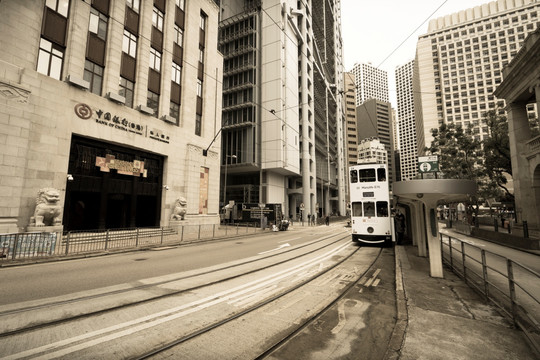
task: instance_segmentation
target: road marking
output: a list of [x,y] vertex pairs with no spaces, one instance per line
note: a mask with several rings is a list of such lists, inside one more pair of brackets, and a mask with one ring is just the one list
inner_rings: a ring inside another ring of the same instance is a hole
[[358,303],[361,303],[359,301],[350,299],[342,299],[338,304],[338,323],[331,331],[332,334],[336,334],[340,332],[345,326],[347,321],[345,311],[345,303],[348,302],[354,302],[354,305],[352,305],[352,308],[356,307]]
[[280,250],[287,247],[287,246],[291,246],[292,245],[288,243],[286,244],[281,245],[274,249],[266,251],[264,251],[261,253],[258,254],[261,255],[266,254],[270,252]]
[[279,313],[285,309],[287,309],[291,307],[297,303],[304,300],[306,297],[311,296],[311,292],[307,292],[301,297],[297,297],[291,301],[280,307],[278,306],[275,307],[277,308],[273,311],[268,313],[268,315],[273,316]]
[[287,240],[280,241],[277,243],[281,243],[285,242],[299,240],[304,238],[301,237],[297,237],[299,238],[294,238]]
[[318,256],[295,266],[264,277],[198,300],[132,320],[58,341],[7,356],[3,359],[17,359],[42,354],[37,359],[47,359],[59,357],[128,335],[171,321],[224,302],[253,291],[259,289],[302,271],[320,262],[331,258],[352,245],[352,243],[345,243]]
[[270,250],[258,253],[260,255],[275,251],[282,249],[286,247],[288,247],[292,246],[288,243],[281,245],[277,248]]

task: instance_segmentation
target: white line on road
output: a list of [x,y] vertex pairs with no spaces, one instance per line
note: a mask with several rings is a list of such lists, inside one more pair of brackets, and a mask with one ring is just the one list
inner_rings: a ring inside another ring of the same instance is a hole
[[279,247],[274,249],[258,253],[258,255],[262,255],[268,253],[282,249],[286,247],[290,247],[291,246],[288,242],[287,244],[280,245]]
[[[62,356],[96,345],[138,332],[190,314],[230,300],[283,279],[330,258],[349,247],[353,243],[345,243],[315,258],[292,267],[267,276],[212,295],[199,300],[136,319],[79,335],[5,357],[4,359],[16,359],[43,354],[39,359],[48,359]],[[50,351],[50,353],[42,354]]]

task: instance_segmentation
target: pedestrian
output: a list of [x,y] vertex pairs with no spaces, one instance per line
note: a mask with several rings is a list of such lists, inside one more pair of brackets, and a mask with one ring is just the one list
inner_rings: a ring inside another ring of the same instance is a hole
[[404,216],[398,208],[395,218],[395,225],[397,236],[397,244],[400,245],[404,242],[403,241],[405,230],[405,218]]
[[308,226],[311,226],[311,214],[308,214],[307,216]]
[[293,216],[291,215],[289,217],[291,227],[293,224]]
[[326,215],[325,222],[326,222],[326,226],[329,226],[330,219],[328,215]]
[[312,222],[315,227],[316,224],[316,217],[314,213],[312,216]]

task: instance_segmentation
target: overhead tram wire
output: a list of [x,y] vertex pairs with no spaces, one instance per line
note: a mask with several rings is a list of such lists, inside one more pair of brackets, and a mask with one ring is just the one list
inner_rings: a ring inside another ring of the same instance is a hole
[[[383,61],[375,68],[379,69],[381,65],[395,53],[410,37],[434,15],[448,0],[444,0],[419,26],[412,32],[387,56],[383,59]],[[367,114],[372,125],[375,129],[377,129],[368,111],[366,111]],[[415,93],[428,93],[426,92],[418,92],[412,91]],[[359,88],[356,85],[355,88]],[[433,93],[429,93],[427,94],[431,94]],[[395,91],[397,90],[392,90]]]

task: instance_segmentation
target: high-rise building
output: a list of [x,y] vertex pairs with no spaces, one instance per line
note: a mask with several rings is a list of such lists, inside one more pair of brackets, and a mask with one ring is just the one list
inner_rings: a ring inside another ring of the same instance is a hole
[[344,97],[345,119],[346,149],[348,166],[356,165],[358,158],[358,134],[356,114],[356,101],[354,75],[349,72],[344,72]]
[[512,60],[519,50],[527,34],[535,30],[539,24],[540,0],[498,0],[429,21],[428,32],[418,38],[414,75],[415,111],[417,126],[419,154],[423,152],[425,146],[430,146],[432,139],[431,130],[438,127],[443,123],[453,123],[465,127],[472,126],[474,138],[481,140],[488,136],[488,128],[482,120],[484,112],[501,106],[505,102],[496,100],[493,94],[494,89],[502,82],[502,68]]
[[220,126],[222,56],[217,50],[219,6],[213,1],[131,1],[107,0],[93,1],[54,0],[50,1],[0,1],[0,49],[0,87],[1,151],[0,232],[24,231],[33,216],[38,191],[62,208],[60,216],[64,230],[98,229],[168,225],[176,199],[180,199],[193,223],[218,222],[219,140],[208,148]]
[[388,152],[385,145],[381,143],[378,138],[367,138],[362,140],[358,146],[358,164],[367,164],[371,163],[380,164],[384,164],[388,165]]
[[282,203],[286,215],[313,214],[317,212],[321,215],[345,211],[343,167],[344,156],[342,144],[342,103],[338,95],[343,88],[341,55],[340,2],[315,0],[301,2],[272,0],[226,0],[221,2],[220,49],[224,56],[222,143],[222,167],[228,167],[227,179],[222,182],[227,184],[225,203],[233,200],[240,203]]
[[385,146],[387,153],[389,180],[391,182],[395,181],[394,174],[395,174],[394,165],[393,128],[392,130],[392,109],[390,103],[375,99],[369,99],[357,108],[358,138],[360,143],[363,139],[368,139],[376,138]]
[[385,102],[389,102],[388,87],[388,76],[386,71],[377,68],[369,64],[358,63],[353,66],[352,72],[354,75],[354,79],[356,87],[356,106],[360,106],[364,102],[369,99],[377,99]]
[[397,104],[397,120],[399,149],[401,178],[404,181],[414,179],[417,174],[417,138],[414,105],[413,80],[414,59],[403,66],[397,67],[395,72]]

